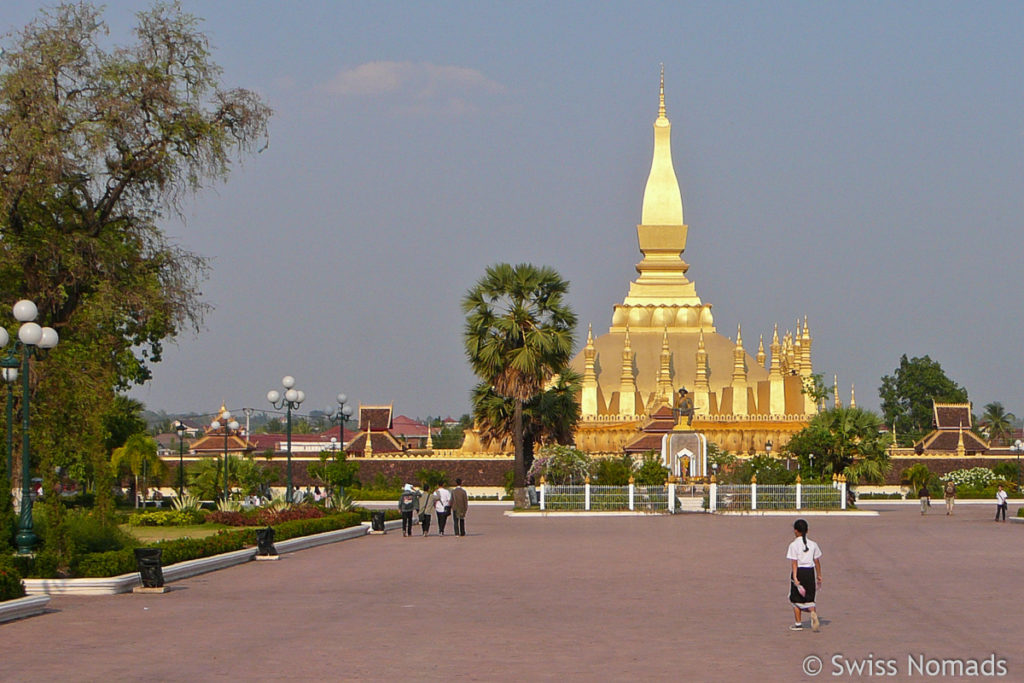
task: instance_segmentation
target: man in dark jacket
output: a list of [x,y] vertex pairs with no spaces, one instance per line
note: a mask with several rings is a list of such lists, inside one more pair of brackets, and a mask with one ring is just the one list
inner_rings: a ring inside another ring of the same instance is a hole
[[465,536],[465,517],[468,510],[468,495],[465,489],[461,485],[462,483],[461,478],[456,478],[456,486],[452,492],[452,511],[454,518],[454,532],[456,536]]

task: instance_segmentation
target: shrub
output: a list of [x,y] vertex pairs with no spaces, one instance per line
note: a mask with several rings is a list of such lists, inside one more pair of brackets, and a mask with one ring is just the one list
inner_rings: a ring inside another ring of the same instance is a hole
[[[424,490],[433,490],[442,485],[446,484],[449,478],[448,474],[445,470],[422,469],[417,472],[416,478],[418,482]],[[396,478],[393,488],[396,492],[396,498],[401,486]],[[356,495],[361,498],[361,493]]]
[[14,567],[8,564],[0,564],[0,601],[10,600],[20,598],[25,596],[25,592],[20,572]]
[[633,472],[632,459],[627,453],[620,457],[608,458],[599,458],[594,460],[591,469],[591,474],[594,484],[605,486],[625,486]]
[[104,523],[101,518],[87,510],[72,510],[67,513],[63,522],[66,528],[68,541],[72,551],[72,555],[79,555],[120,549],[136,545],[135,539],[112,522]]
[[662,464],[660,455],[653,451],[649,451],[643,455],[643,459],[640,466],[637,470],[635,476],[635,483],[643,485],[661,485],[665,484],[669,475],[669,469]]
[[206,516],[197,509],[193,510],[183,509],[181,510],[152,510],[133,514],[129,516],[129,523],[133,526],[181,526],[202,524]]
[[1016,480],[1018,476],[1018,464],[1013,461],[1005,461],[997,464],[992,468],[994,474],[997,478],[1005,480]]
[[976,468],[955,470],[939,478],[944,482],[953,481],[958,487],[979,488],[983,488],[994,481],[996,477],[994,473],[991,469],[982,467],[974,467]]
[[540,476],[544,476],[548,483],[559,485],[582,484],[584,480],[590,473],[592,462],[590,456],[570,446],[558,445],[547,445],[541,447],[527,475],[527,479],[539,482]]

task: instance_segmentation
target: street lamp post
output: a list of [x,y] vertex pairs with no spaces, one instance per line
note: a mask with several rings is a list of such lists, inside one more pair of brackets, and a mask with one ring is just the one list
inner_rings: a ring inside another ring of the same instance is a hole
[[342,393],[337,396],[338,407],[328,406],[325,410],[328,420],[339,425],[339,447],[343,452],[344,448],[344,427],[353,412],[352,406],[347,405],[347,396]]
[[1013,449],[1017,454],[1017,463],[1018,475],[1017,479],[1018,491],[1020,491],[1021,485],[1021,472],[1020,457],[1022,452],[1024,452],[1024,441],[1017,439],[1014,444]]
[[291,437],[292,423],[292,410],[298,409],[305,397],[304,392],[294,388],[295,380],[291,375],[282,378],[282,384],[285,390],[283,397],[278,390],[270,390],[267,395],[267,400],[277,409],[285,408],[287,417],[287,478],[286,501],[291,504],[293,496],[292,461],[292,441]]
[[[3,379],[7,386],[6,417],[6,477],[9,484],[13,479],[13,398],[14,386],[17,381],[20,362],[12,352],[6,355],[0,361]],[[9,336],[5,328],[0,327],[0,348],[6,345],[9,340]],[[9,490],[2,495],[10,495]]]
[[[23,381],[22,412],[22,496],[17,544],[18,555],[32,555],[38,539],[33,530],[30,467],[29,402],[30,391],[29,380],[30,359],[34,356],[39,359],[44,358],[47,352],[58,344],[59,338],[57,333],[52,327],[42,327],[35,322],[38,312],[36,305],[28,300],[20,300],[14,306],[12,311],[15,318],[21,325],[18,331],[18,339],[3,364],[4,379],[11,385],[17,379],[17,353],[21,351],[21,372]],[[0,346],[5,346],[10,338],[5,329],[0,337]],[[8,402],[9,412],[8,431],[10,435],[13,420],[13,415]]]
[[809,476],[813,477],[814,475],[814,471],[813,464],[815,456],[812,452],[809,455],[810,470],[810,474]]
[[223,423],[224,431],[224,483],[223,498],[225,503],[229,501],[228,468],[228,438],[230,431],[239,429],[239,423],[231,418],[231,413],[225,409],[219,416],[219,420],[215,420],[210,424],[213,430],[220,428]]
[[183,462],[183,440],[186,427],[181,421],[176,421],[174,428],[179,438],[179,477],[178,496],[180,502],[183,496],[183,483],[184,479]]

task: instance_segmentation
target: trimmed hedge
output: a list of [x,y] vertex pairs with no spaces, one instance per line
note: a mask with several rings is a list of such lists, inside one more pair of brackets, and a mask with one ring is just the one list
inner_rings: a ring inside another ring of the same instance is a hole
[[15,567],[8,565],[0,565],[0,601],[10,600],[20,598],[25,596],[25,592],[21,575]]
[[[162,564],[166,566],[180,562],[239,550],[256,545],[256,529],[250,528],[228,531],[222,531],[215,535],[199,539],[187,538],[159,542],[151,545],[162,549]],[[72,569],[74,577],[108,577],[137,571],[133,549],[125,549],[100,553],[94,553],[83,556]],[[364,513],[360,511],[321,517],[283,522],[275,526],[275,541],[281,541],[296,537],[305,536],[356,526],[363,521]]]
[[200,524],[204,522],[204,515],[198,511],[182,510],[175,510],[152,510],[131,514],[129,518],[129,524],[133,526],[182,526]]

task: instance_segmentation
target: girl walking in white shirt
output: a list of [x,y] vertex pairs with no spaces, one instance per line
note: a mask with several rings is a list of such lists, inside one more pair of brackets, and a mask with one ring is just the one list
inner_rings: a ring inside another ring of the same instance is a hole
[[789,629],[798,631],[802,629],[802,612],[810,611],[812,630],[816,632],[820,630],[820,622],[815,605],[816,588],[820,587],[822,580],[820,558],[822,553],[817,543],[807,538],[808,524],[804,519],[797,519],[793,525],[795,538],[788,548],[787,557],[791,562],[790,601],[793,607],[795,622]]

